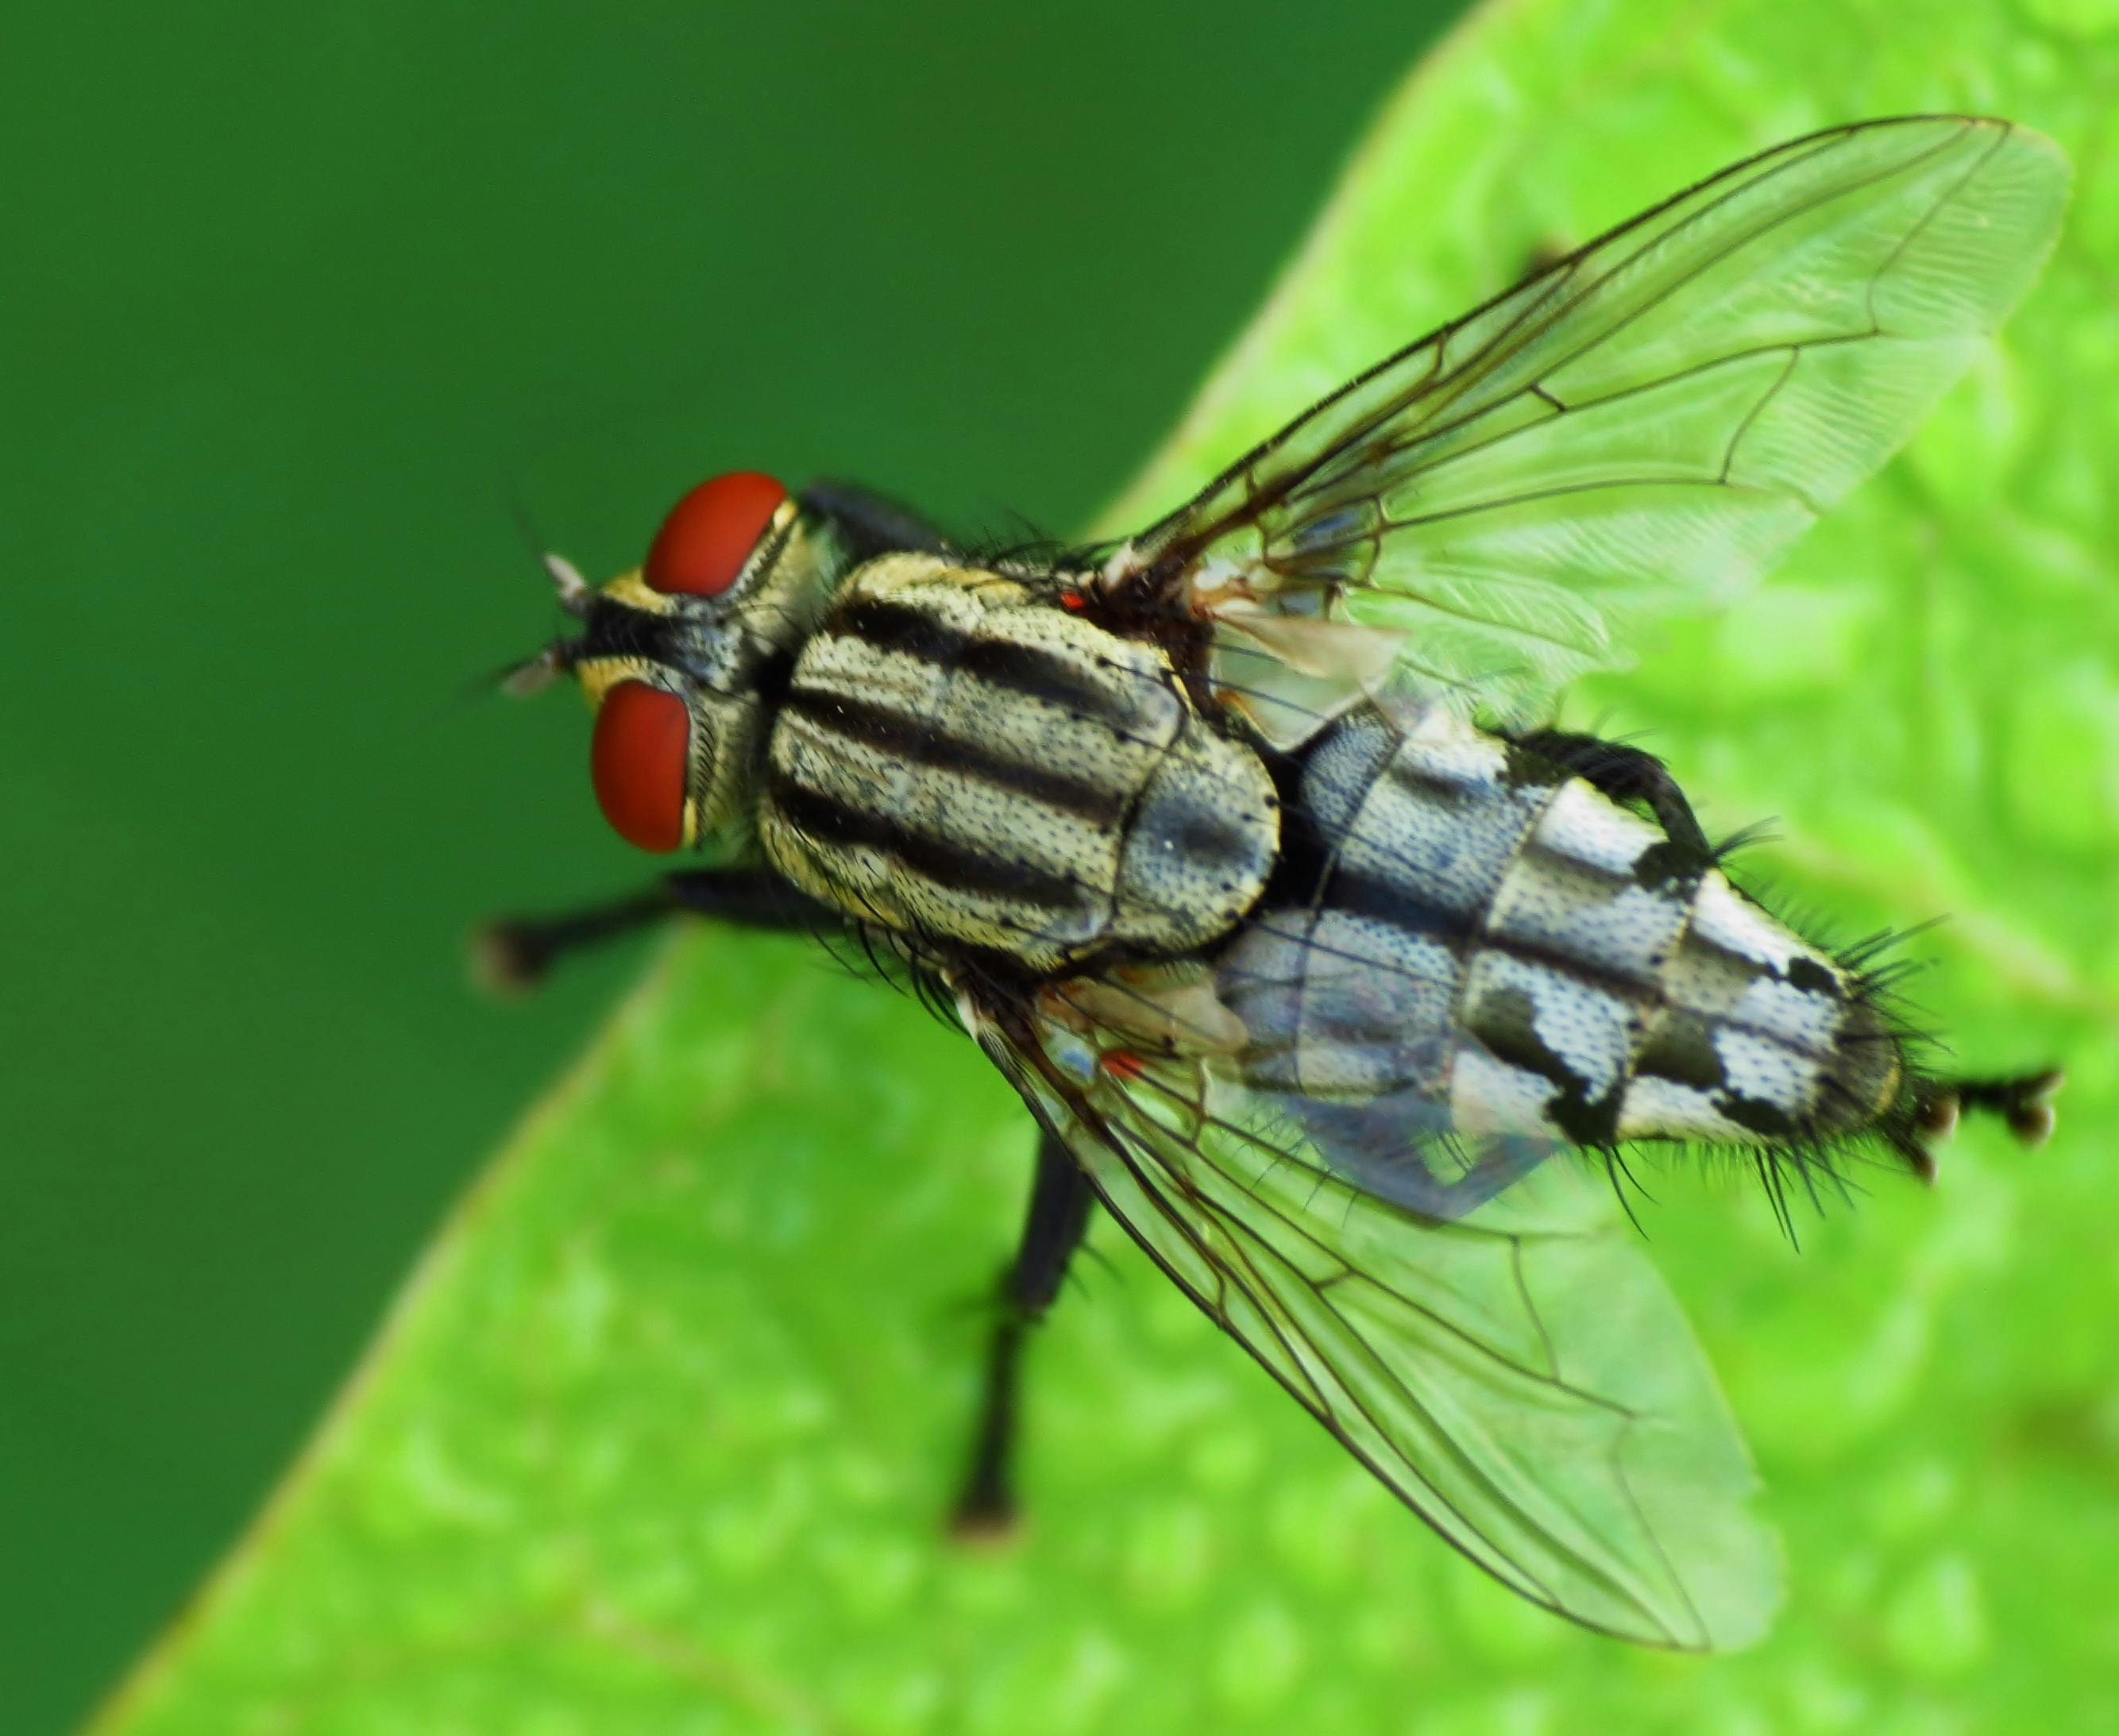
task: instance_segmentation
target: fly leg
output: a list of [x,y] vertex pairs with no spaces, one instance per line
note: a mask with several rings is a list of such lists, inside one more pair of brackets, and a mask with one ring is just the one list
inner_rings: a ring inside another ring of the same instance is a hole
[[2001,1118],[2019,1141],[2031,1147],[2042,1143],[2052,1133],[2057,1117],[2052,1100],[2065,1081],[2062,1071],[2054,1067],[2029,1074],[1991,1078],[1936,1081],[1923,1085],[1915,1104],[1913,1126],[1891,1137],[1924,1179],[1932,1179],[1936,1163],[1929,1144],[1950,1137],[1963,1112],[1986,1113]]
[[1590,735],[1549,729],[1532,732],[1514,738],[1518,745],[1582,779],[1617,803],[1644,804],[1676,846],[1688,855],[1696,854],[1700,868],[1713,863],[1716,855],[1676,781],[1660,759],[1639,749]]
[[846,535],[855,560],[863,562],[881,554],[902,551],[939,553],[948,550],[948,540],[939,530],[910,509],[887,498],[852,484],[826,480],[811,484],[801,492],[802,504],[834,519]]
[[1001,1280],[997,1299],[999,1312],[990,1344],[981,1407],[971,1465],[952,1512],[952,1528],[962,1537],[992,1536],[1008,1530],[1017,1512],[1012,1474],[1014,1447],[1019,1433],[1021,1368],[1027,1335],[1058,1295],[1071,1257],[1083,1240],[1095,1197],[1086,1178],[1065,1146],[1047,1134],[1041,1137],[1027,1218],[1017,1252]]
[[473,937],[481,978],[497,988],[512,991],[533,988],[559,958],[596,947],[684,912],[741,927],[770,931],[810,932],[840,925],[834,914],[765,869],[676,871],[636,894],[552,916],[506,918],[485,924]]
[[1950,1085],[1960,1109],[2001,1116],[2015,1137],[2027,1146],[2041,1144],[2051,1135],[2056,1118],[2052,1099],[2064,1082],[2064,1073],[2056,1067],[2031,1074],[1981,1080],[1958,1080]]

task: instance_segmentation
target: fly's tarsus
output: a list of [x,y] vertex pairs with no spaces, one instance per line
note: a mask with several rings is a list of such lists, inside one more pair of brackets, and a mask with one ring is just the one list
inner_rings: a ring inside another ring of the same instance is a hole
[[556,963],[565,956],[593,949],[664,920],[677,908],[666,887],[657,885],[638,893],[549,917],[508,917],[485,923],[473,931],[471,942],[474,979],[489,992],[502,994],[526,993],[540,985]]
[[563,959],[598,948],[682,913],[698,915],[733,926],[767,932],[836,931],[845,924],[836,912],[802,896],[776,874],[746,868],[677,872],[634,894],[553,915],[501,918],[478,927],[471,938],[475,979],[493,993],[513,993],[531,990]]
[[1096,1197],[1076,1160],[1064,1144],[1046,1134],[1041,1137],[1030,1205],[1018,1247],[999,1285],[971,1460],[951,1511],[951,1530],[962,1539],[987,1542],[1011,1534],[1018,1516],[1014,1462],[1020,1428],[1022,1363],[1030,1336],[1059,1294],[1073,1256],[1083,1243]]
[[[2053,1100],[2065,1082],[2065,1070],[2055,1067],[2021,1075],[1937,1081],[1928,1087],[1917,1107],[1917,1129],[1925,1141],[1940,1141],[1952,1135],[1962,1112],[1987,1114],[2001,1118],[2019,1142],[2034,1148],[2048,1140],[2056,1125],[2056,1113]],[[1931,1177],[1934,1160],[1930,1156],[1927,1174]]]

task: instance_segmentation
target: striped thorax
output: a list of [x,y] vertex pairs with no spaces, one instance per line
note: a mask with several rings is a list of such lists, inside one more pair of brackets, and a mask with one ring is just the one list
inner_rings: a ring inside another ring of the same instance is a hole
[[1103,951],[1171,955],[1206,946],[1231,929],[1261,894],[1278,851],[1277,797],[1255,752],[1218,731],[1196,711],[1165,654],[1153,644],[1122,638],[1057,605],[1056,590],[923,554],[894,554],[860,567],[801,652],[772,729],[758,814],[761,840],[772,865],[810,895],[888,928],[1008,954],[1037,970],[1054,970]]

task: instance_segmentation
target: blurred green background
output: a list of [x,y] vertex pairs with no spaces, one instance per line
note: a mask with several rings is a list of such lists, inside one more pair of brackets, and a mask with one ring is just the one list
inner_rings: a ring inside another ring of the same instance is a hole
[[0,1729],[58,1729],[86,1706],[223,1549],[303,1437],[448,1202],[638,965],[619,956],[579,970],[536,1002],[498,1008],[466,991],[460,937],[478,915],[630,884],[641,866],[595,817],[580,706],[457,698],[473,677],[539,644],[554,618],[516,513],[595,573],[635,559],[666,502],[698,477],[730,466],[860,476],[958,523],[1076,528],[1131,475],[1257,301],[1372,109],[1455,7],[1377,0],[1306,9],[1298,44],[1272,0],[1189,10],[1092,0],[1043,15],[979,3],[647,3],[613,8],[237,1],[209,9],[35,7],[12,18],[0,81],[0,159],[7,167],[3,728],[0,785],[12,891],[0,929],[5,1128],[0,1202]]

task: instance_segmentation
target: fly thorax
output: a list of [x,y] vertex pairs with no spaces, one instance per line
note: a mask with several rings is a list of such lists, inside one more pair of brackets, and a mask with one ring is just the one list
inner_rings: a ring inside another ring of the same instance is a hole
[[1160,646],[1113,633],[1063,605],[1057,581],[962,567],[941,556],[904,553],[868,562],[849,579],[803,650],[773,723],[759,833],[769,860],[799,887],[860,918],[906,933],[1006,953],[1038,970],[1055,970],[1103,950],[1168,957],[1226,933],[1259,897],[1278,851],[1278,802],[1258,756],[1199,715]]

